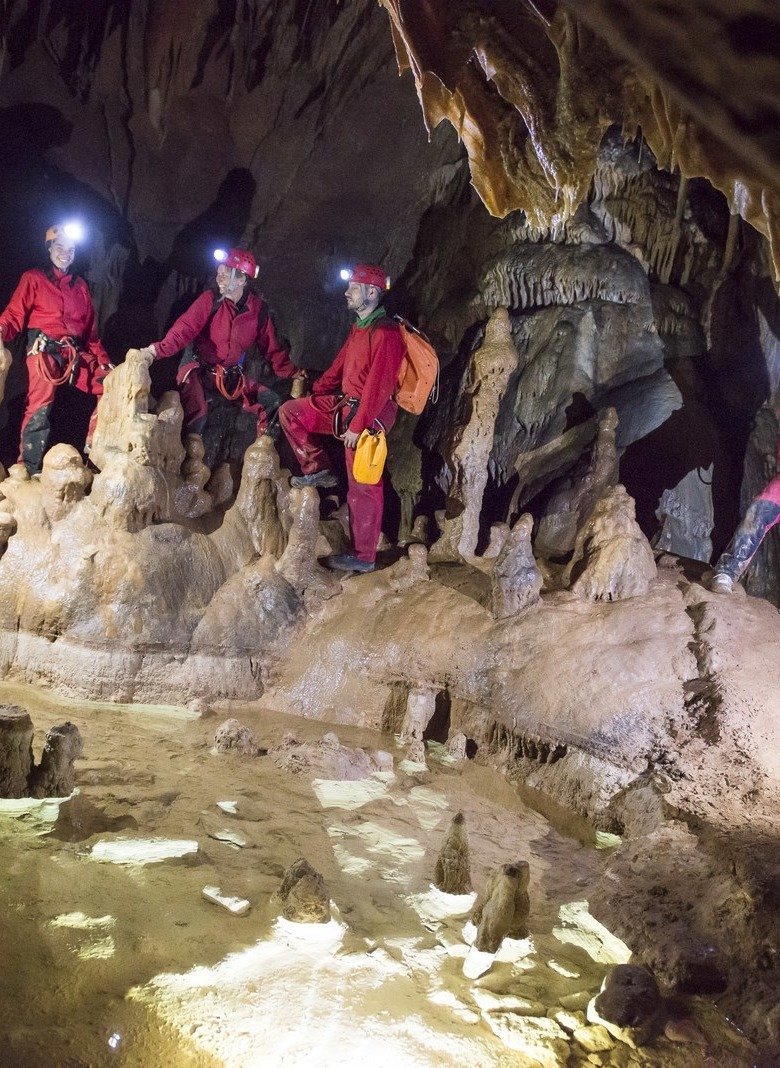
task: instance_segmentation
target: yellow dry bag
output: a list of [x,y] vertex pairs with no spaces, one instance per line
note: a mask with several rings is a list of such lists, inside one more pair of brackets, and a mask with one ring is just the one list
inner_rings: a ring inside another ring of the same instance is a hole
[[384,430],[370,431],[366,429],[360,434],[356,447],[353,465],[353,476],[356,482],[363,484],[372,485],[378,484],[382,476],[387,453],[387,445]]

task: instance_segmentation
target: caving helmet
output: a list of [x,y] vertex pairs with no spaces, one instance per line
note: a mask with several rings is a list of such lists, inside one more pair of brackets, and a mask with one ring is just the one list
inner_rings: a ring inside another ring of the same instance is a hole
[[47,246],[56,239],[64,237],[77,244],[84,240],[85,235],[85,231],[81,222],[77,220],[68,220],[70,221],[59,222],[52,225],[48,228],[45,234],[45,242]]
[[216,261],[230,269],[239,270],[250,278],[257,279],[259,272],[259,268],[253,255],[250,251],[237,248],[233,248],[229,250],[216,249],[213,254]]
[[358,264],[351,268],[344,269],[340,272],[342,280],[362,284],[371,285],[383,290],[390,290],[390,279],[381,267],[371,264]]

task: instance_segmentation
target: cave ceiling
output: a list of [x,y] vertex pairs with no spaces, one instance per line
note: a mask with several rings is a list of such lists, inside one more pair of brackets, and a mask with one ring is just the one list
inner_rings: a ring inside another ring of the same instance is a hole
[[399,68],[412,71],[429,131],[446,119],[455,127],[467,150],[474,187],[492,214],[500,216],[521,208],[539,226],[568,218],[584,198],[595,169],[598,146],[605,128],[618,122],[629,136],[639,130],[661,166],[686,178],[705,176],[726,195],[731,211],[739,214],[770,240],[776,282],[780,275],[780,83],[776,59],[780,28],[775,5],[749,0],[706,0],[695,5],[671,5],[661,2],[545,0],[379,0],[390,15]]

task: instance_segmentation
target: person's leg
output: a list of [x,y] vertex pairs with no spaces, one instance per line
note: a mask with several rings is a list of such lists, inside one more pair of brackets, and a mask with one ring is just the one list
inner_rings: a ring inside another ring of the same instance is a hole
[[244,410],[252,412],[257,418],[257,436],[268,433],[276,442],[281,434],[278,413],[282,402],[280,397],[273,391],[257,383],[247,381],[247,389],[243,404]]
[[[29,473],[33,474],[40,471],[51,431],[50,420],[50,413],[57,387],[42,374],[39,361],[50,359],[44,354],[34,356],[28,355],[26,362],[28,374],[28,386],[25,410],[21,427],[19,462],[24,463]],[[58,372],[55,363],[52,359],[49,364],[53,376]]]
[[734,585],[746,570],[764,538],[771,528],[780,522],[780,503],[776,503],[770,492],[776,483],[780,491],[780,476],[778,476],[762,495],[752,502],[726,550],[722,554],[716,566],[711,588],[717,592],[730,592]]
[[[345,449],[348,486],[347,500],[354,557],[365,564],[374,564],[376,557],[376,549],[381,530],[384,499],[382,478],[375,486],[356,482],[353,476],[353,469],[355,450]],[[389,401],[378,417],[383,427],[388,434],[394,423],[397,413],[397,407],[393,401]]]
[[355,450],[345,449],[348,480],[347,501],[352,542],[355,557],[361,562],[373,564],[376,558],[376,548],[381,530],[384,497],[382,478],[375,486],[355,482],[352,472]]
[[332,434],[333,426],[333,406],[336,398],[324,397],[291,399],[280,406],[278,413],[279,422],[305,476],[312,476],[321,472],[330,472],[330,460],[321,443],[322,437]]
[[204,387],[201,378],[199,365],[188,356],[184,356],[177,371],[176,380],[184,414],[183,423],[183,432],[188,433],[202,434],[206,423],[208,409]]

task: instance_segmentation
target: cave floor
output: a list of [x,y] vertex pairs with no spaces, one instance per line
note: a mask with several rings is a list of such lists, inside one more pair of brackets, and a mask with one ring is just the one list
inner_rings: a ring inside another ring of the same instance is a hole
[[[210,752],[217,721],[59,702],[47,694],[2,685],[0,701],[28,707],[36,728],[36,758],[46,729],[66,718],[77,724],[85,740],[85,756],[77,766],[78,793],[60,806],[44,803],[25,815],[0,815],[0,931],[2,938],[0,1064],[9,1068],[124,1066],[358,1065],[370,1058],[373,1065],[652,1065],[688,1068],[750,1064],[748,1047],[704,999],[693,1002],[693,1013],[709,1047],[674,1043],[663,1037],[636,1052],[620,1041],[591,1053],[548,1018],[568,1003],[568,1019],[596,993],[610,964],[628,959],[628,949],[590,917],[587,906],[608,855],[588,828],[547,809],[544,816],[494,771],[472,761],[460,766],[444,763],[440,747],[430,747],[429,772],[404,771],[391,737],[339,727],[341,743],[394,752],[396,774],[357,782],[325,782],[279,769],[268,756],[249,758]],[[462,809],[470,838],[472,879],[479,888],[489,867],[522,858],[531,862],[531,938],[506,943],[488,972],[473,980],[463,974],[468,947],[461,936],[470,901],[433,893],[429,879],[450,818]],[[329,925],[287,924],[269,900],[287,866],[302,855],[323,873],[336,909]],[[100,862],[87,855],[96,842],[117,838],[187,839],[198,843],[195,856],[141,867]],[[235,709],[266,747],[278,744],[288,730],[301,741],[320,740],[326,725]],[[248,915],[234,916],[201,896],[207,884],[252,902]],[[247,840],[243,848],[210,836],[224,829]],[[235,801],[236,816],[218,809],[216,801]]]

